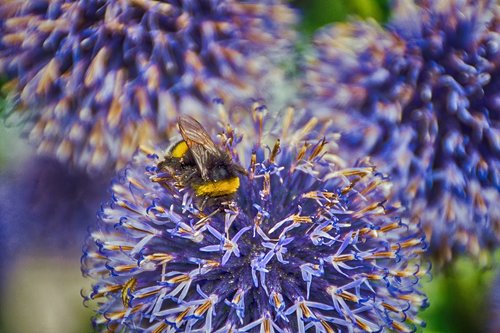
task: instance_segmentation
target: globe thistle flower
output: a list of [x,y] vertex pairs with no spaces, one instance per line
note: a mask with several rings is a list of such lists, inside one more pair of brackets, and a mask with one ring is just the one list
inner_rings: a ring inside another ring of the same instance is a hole
[[420,59],[415,55],[411,53],[404,41],[400,37],[385,30],[373,20],[334,24],[318,31],[314,39],[315,56],[310,61],[304,84],[311,95],[315,96],[316,106],[324,112],[329,112],[333,109],[355,109],[362,113],[370,122],[383,122],[392,123],[402,120],[402,110],[413,94],[413,90],[421,65]]
[[100,189],[109,182],[109,176],[90,177],[88,174],[74,170],[70,171],[57,160],[45,157],[36,157],[28,156],[17,161],[3,170],[0,175],[0,237],[4,254],[3,258],[7,258],[10,263],[23,256],[31,256],[35,253],[48,255],[65,251],[67,256],[71,252],[74,256],[80,250],[79,245],[84,240],[89,223],[95,216],[95,212],[106,195]]
[[355,149],[354,158],[370,155],[381,170],[392,175],[398,185],[395,194],[411,208],[412,217],[421,221],[431,241],[431,249],[441,263],[451,260],[453,252],[466,252],[476,256],[482,253],[482,249],[497,244],[500,239],[500,211],[495,206],[499,198],[500,130],[498,123],[500,111],[498,64],[499,60],[498,5],[493,1],[403,1],[396,1],[392,20],[386,31],[372,23],[353,23],[345,27],[331,27],[319,32],[316,40],[317,56],[308,67],[308,96],[316,104],[324,104],[344,128],[343,143]]
[[427,305],[426,297],[419,289],[419,279],[429,271],[419,259],[426,246],[421,231],[400,217],[398,204],[385,202],[391,183],[371,166],[364,163],[343,169],[338,167],[337,158],[323,133],[331,124],[320,125],[315,117],[303,118],[298,111],[289,108],[274,124],[263,105],[256,105],[251,112],[235,114],[234,118],[220,105],[221,118],[233,125],[223,126],[217,145],[248,170],[241,176],[239,190],[233,199],[201,208],[192,188],[175,182],[176,177],[161,167],[166,150],[143,147],[112,185],[112,200],[103,206],[97,226],[90,234],[82,259],[82,272],[96,280],[91,291],[86,296],[86,301],[94,300],[98,305],[94,322],[97,330],[168,332],[373,332],[388,329],[400,332],[409,332],[422,323],[417,314],[419,308]]
[[235,0],[155,1],[151,0],[115,1],[76,1],[48,0],[29,2],[14,0],[0,5],[0,71],[12,79],[6,87],[15,95],[16,114],[28,117],[29,139],[37,145],[39,151],[88,169],[100,169],[116,163],[117,167],[127,162],[139,144],[157,140],[173,125],[179,113],[195,109],[203,113],[203,106],[217,97],[237,96],[241,98],[260,94],[259,79],[271,72],[269,58],[278,58],[291,43],[293,36],[291,26],[295,21],[295,13],[279,0],[262,0],[240,1]]

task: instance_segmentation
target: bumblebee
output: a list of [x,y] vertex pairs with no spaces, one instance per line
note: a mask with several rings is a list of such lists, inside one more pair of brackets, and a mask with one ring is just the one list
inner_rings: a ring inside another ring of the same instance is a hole
[[218,147],[213,141],[208,133],[198,121],[189,116],[181,116],[178,121],[179,130],[183,140],[176,143],[165,157],[164,161],[160,162],[158,166],[160,170],[167,170],[181,187],[190,187],[196,196],[204,199],[204,203],[211,199],[215,199],[220,202],[231,198],[237,191],[240,185],[239,174],[246,174],[246,170],[234,162],[229,154]]

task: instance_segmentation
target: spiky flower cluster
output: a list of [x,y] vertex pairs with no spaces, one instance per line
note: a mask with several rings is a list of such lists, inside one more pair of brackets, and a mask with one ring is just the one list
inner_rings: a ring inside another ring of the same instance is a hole
[[414,87],[421,64],[419,58],[411,53],[403,40],[396,35],[389,33],[372,20],[347,23],[340,23],[320,30],[314,38],[315,56],[311,61],[305,84],[310,94],[314,95],[320,109],[324,112],[329,112],[333,109],[356,109],[366,117],[366,122],[379,123],[386,122],[391,123],[400,121],[402,117],[402,109],[412,96]]
[[264,62],[261,56],[279,53],[292,42],[293,32],[290,28],[295,21],[295,13],[278,0],[202,0],[160,1],[150,0],[110,1],[53,0],[31,1],[13,0],[0,5],[0,71],[12,80],[8,86],[16,96],[17,115],[28,115],[31,126],[29,136],[42,153],[55,154],[59,159],[92,169],[100,169],[105,166],[127,162],[139,144],[154,140],[164,135],[164,131],[173,125],[179,112],[195,109],[202,111],[202,106],[216,97],[225,98],[259,94],[256,90],[258,79],[270,71],[268,59]]
[[426,296],[419,291],[419,279],[428,272],[419,259],[426,244],[420,230],[400,219],[397,206],[385,201],[391,184],[371,166],[363,164],[340,170],[322,132],[329,124],[321,129],[316,118],[301,122],[296,111],[289,109],[280,121],[273,124],[264,106],[256,106],[251,113],[254,120],[237,122],[237,127],[226,126],[219,136],[219,145],[247,168],[248,174],[240,177],[241,186],[234,200],[200,209],[188,187],[179,187],[169,179],[174,178],[158,167],[165,154],[164,150],[143,148],[112,186],[113,200],[103,207],[96,230],[92,231],[82,261],[82,272],[96,280],[86,300],[96,300],[98,307],[94,322],[98,329],[163,332],[372,332],[388,329],[400,332],[409,332],[422,322],[417,317],[418,309],[426,305]]
[[63,250],[77,254],[85,237],[89,219],[92,219],[99,204],[106,196],[101,189],[109,184],[109,176],[92,177],[81,171],[70,171],[58,161],[47,157],[30,157],[20,160],[15,165],[4,169],[0,176],[0,235],[5,232],[5,238],[2,242],[2,249],[7,250],[7,258],[12,262],[18,257],[38,251],[53,253]]
[[13,269],[23,259],[30,258],[34,255],[57,255],[62,253],[73,261],[81,251],[81,245],[86,236],[89,220],[95,220],[95,213],[99,203],[106,198],[106,193],[101,190],[109,185],[110,177],[103,174],[99,176],[93,177],[82,171],[73,170],[69,171],[67,167],[56,160],[45,157],[34,157],[30,155],[9,166],[3,165],[0,174],[0,245],[2,252],[0,259],[0,289],[7,286],[2,285],[4,278],[12,274]]
[[431,238],[431,248],[442,261],[450,260],[455,249],[478,255],[482,248],[498,243],[500,239],[500,212],[498,208],[500,181],[500,126],[500,79],[498,74],[500,58],[499,8],[495,1],[416,1],[402,0],[395,2],[394,18],[386,30],[374,27],[374,23],[354,23],[346,27],[332,27],[319,33],[316,42],[318,58],[312,61],[309,70],[309,97],[323,104],[326,96],[331,96],[337,101],[330,105],[338,111],[335,116],[344,132],[343,143],[358,150],[354,157],[370,155],[379,166],[397,179],[399,197],[410,205],[413,218],[421,220]]

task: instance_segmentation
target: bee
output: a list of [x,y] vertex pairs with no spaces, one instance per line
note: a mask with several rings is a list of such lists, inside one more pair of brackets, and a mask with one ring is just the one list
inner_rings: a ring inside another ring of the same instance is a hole
[[160,170],[167,170],[181,187],[190,187],[193,191],[196,197],[202,198],[202,207],[209,202],[221,202],[231,199],[237,191],[240,185],[239,174],[246,174],[246,170],[232,160],[231,156],[216,145],[207,132],[199,122],[190,116],[181,116],[178,121],[179,130],[183,140],[176,143],[165,157],[164,161],[160,162],[158,166]]

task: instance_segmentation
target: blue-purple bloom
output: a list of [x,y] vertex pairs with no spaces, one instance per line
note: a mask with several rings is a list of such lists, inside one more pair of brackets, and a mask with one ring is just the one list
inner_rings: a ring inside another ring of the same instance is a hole
[[16,115],[28,118],[29,137],[41,153],[55,155],[61,160],[89,169],[100,169],[112,165],[124,165],[141,143],[148,143],[164,137],[169,129],[174,127],[178,114],[196,109],[201,116],[205,111],[200,105],[208,105],[213,98],[245,97],[265,94],[259,80],[272,72],[269,59],[277,59],[291,44],[294,34],[291,26],[296,22],[295,13],[279,0],[188,0],[172,1],[139,0],[125,1],[40,0],[32,1],[14,0],[1,3],[0,9],[0,71],[12,81],[7,85],[14,97]]
[[499,7],[495,1],[477,0],[444,1],[419,1],[401,0],[395,2],[393,17],[386,30],[371,22],[357,22],[344,26],[329,27],[319,32],[316,39],[316,58],[311,61],[307,75],[308,99],[328,117],[333,115],[339,130],[343,132],[342,143],[353,148],[348,150],[351,157],[372,156],[375,164],[392,176],[397,187],[395,195],[410,206],[412,218],[421,221],[430,239],[432,252],[442,261],[449,261],[455,251],[477,255],[500,240],[500,212],[497,203],[500,199],[500,83],[499,68],[500,56]]
[[349,168],[339,168],[341,162],[333,152],[334,143],[325,131],[331,124],[320,125],[316,117],[303,118],[297,110],[288,109],[274,122],[263,105],[255,105],[252,112],[240,113],[233,118],[224,107],[219,107],[219,115],[226,125],[221,128],[216,142],[247,170],[249,174],[240,176],[241,187],[233,200],[199,208],[189,187],[177,187],[168,173],[157,167],[167,152],[163,149],[143,147],[112,185],[112,200],[103,206],[97,226],[90,234],[82,259],[82,272],[96,281],[85,298],[98,304],[94,324],[97,330],[167,332],[374,332],[390,329],[399,332],[410,332],[423,323],[417,316],[418,309],[427,305],[426,296],[419,290],[419,279],[428,273],[428,266],[420,260],[426,246],[423,234],[417,226],[401,218],[398,203],[385,201],[392,184],[372,166],[362,162]]
[[56,250],[71,247],[77,249],[76,243],[81,242],[89,224],[87,220],[93,218],[101,200],[106,195],[100,190],[109,183],[108,177],[92,177],[84,173],[76,171],[69,171],[60,163],[56,160],[44,157],[37,157],[19,162],[25,164],[2,172],[0,192],[2,212],[2,220],[8,221],[9,224],[18,224],[17,228],[25,231],[11,235],[29,250],[34,248]]
[[22,256],[31,256],[35,253],[45,255],[57,255],[63,252],[69,257],[78,255],[88,227],[95,218],[95,212],[99,207],[99,203],[106,197],[101,188],[109,183],[109,176],[92,177],[85,173],[74,170],[70,171],[58,161],[47,157],[36,157],[28,156],[5,168],[0,173],[0,247],[2,254],[0,261],[0,274],[12,272],[3,265],[13,266]]
[[[305,83],[308,93],[315,97],[315,101],[320,112],[329,112],[333,109],[349,110],[354,108],[364,116],[360,120],[368,123],[399,122],[402,118],[402,109],[412,96],[414,87],[421,64],[420,59],[410,51],[404,41],[400,37],[385,30],[376,22],[372,20],[366,21],[356,21],[332,25],[318,31],[314,39],[314,56],[310,62]],[[350,124],[345,123],[342,128]]]

